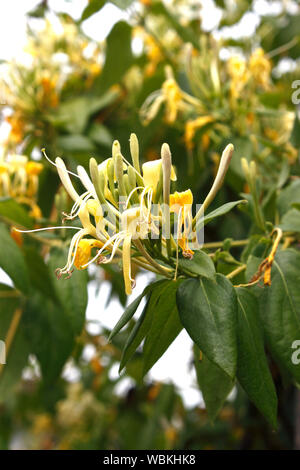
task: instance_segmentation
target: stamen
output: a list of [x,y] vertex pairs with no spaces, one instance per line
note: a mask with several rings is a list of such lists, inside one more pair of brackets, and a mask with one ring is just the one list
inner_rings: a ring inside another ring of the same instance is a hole
[[124,232],[119,232],[119,233],[114,235],[108,240],[107,241],[103,246],[98,252],[96,256],[89,261],[89,262],[82,266],[82,268],[84,268],[91,264],[100,256],[107,246],[111,245],[113,241],[114,241],[119,237],[122,235],[124,235],[125,232],[123,231]]
[[29,233],[42,231],[60,229],[70,229],[81,230],[81,228],[80,227],[68,226],[57,226],[53,227],[49,227],[36,229],[28,230],[22,230],[15,228],[16,231],[23,233]]
[[[58,168],[57,164],[50,159],[47,155],[44,147],[43,149],[41,149],[42,152],[47,161],[57,168]],[[78,178],[80,177],[76,174],[68,170],[66,170],[68,173]]]
[[129,194],[127,198],[125,207],[127,208],[128,206],[129,200],[130,202],[131,197],[134,193],[135,192],[140,189],[144,189],[144,187],[140,186],[136,187],[129,193]]

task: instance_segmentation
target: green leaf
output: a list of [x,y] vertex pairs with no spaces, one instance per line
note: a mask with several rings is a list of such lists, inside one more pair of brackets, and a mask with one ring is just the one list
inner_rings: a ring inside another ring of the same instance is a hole
[[109,341],[128,323],[135,313],[141,301],[145,294],[144,292],[137,297],[125,310],[123,314],[111,332],[109,337]]
[[25,333],[29,343],[31,352],[35,354],[40,364],[44,379],[47,384],[52,383],[58,378],[64,365],[72,352],[74,345],[74,335],[71,323],[69,318],[63,309],[57,304],[37,293],[30,297],[25,307],[23,315]]
[[98,97],[82,96],[71,99],[61,104],[55,115],[51,116],[51,120],[55,126],[62,127],[67,130],[70,134],[79,135],[83,134],[89,118],[93,114],[108,106],[115,101],[115,99],[119,96],[119,92],[114,90],[109,90],[105,93],[103,93]]
[[95,150],[95,147],[93,143],[88,137],[81,135],[71,134],[73,135],[61,136],[57,139],[57,143],[58,147],[62,149],[63,151],[72,152],[91,152]]
[[258,257],[251,254],[248,258],[247,263],[247,265],[245,273],[246,282],[250,282],[250,281],[254,275],[258,272],[258,269],[263,260],[263,258],[262,257]]
[[295,208],[294,208],[292,209],[291,209],[286,213],[284,215],[279,226],[283,231],[300,232],[300,211]]
[[120,82],[124,74],[133,63],[133,57],[131,47],[131,28],[125,21],[120,21],[114,26],[107,39],[106,58],[104,66],[98,82],[99,87],[102,91],[107,89],[112,85]]
[[216,272],[215,269],[214,264],[211,258],[203,251],[196,251],[192,259],[181,258],[178,262],[178,266],[184,271],[189,272],[193,274],[210,278],[214,278]]
[[234,378],[236,370],[237,352],[237,332],[236,328],[237,302],[235,292],[233,286],[227,278],[221,274],[217,274],[215,280],[205,279],[190,279],[183,282],[180,286],[177,292],[177,305],[181,321],[183,325],[192,339],[209,360],[218,366],[232,378]]
[[251,400],[274,428],[276,427],[277,416],[277,399],[276,392],[265,354],[262,329],[258,313],[259,307],[257,299],[250,291],[245,288],[236,289],[238,300],[238,348],[237,371],[237,379]]
[[[9,349],[6,352],[6,362],[3,366],[0,377],[0,402],[5,401],[11,397],[17,384],[20,379],[22,371],[27,362],[29,348],[24,334],[22,322],[22,316]],[[8,331],[15,313],[20,303],[17,292],[10,287],[0,283],[0,341],[6,341]]]
[[97,123],[93,123],[90,130],[88,135],[91,140],[97,144],[107,147],[111,147],[113,140],[112,136],[109,130],[103,125]]
[[34,288],[40,291],[41,294],[52,299],[56,299],[56,294],[54,290],[48,267],[45,263],[44,260],[38,252],[36,248],[30,247],[24,247],[23,250],[31,283]]
[[57,279],[55,275],[55,269],[65,265],[67,257],[67,250],[58,249],[54,249],[50,251],[49,267],[51,276],[56,294],[63,308],[67,314],[75,334],[80,334],[84,325],[86,308],[88,299],[87,292],[87,283],[88,279],[86,270],[80,270],[74,269],[72,276],[68,279]]
[[272,283],[270,287],[265,287],[261,296],[260,308],[262,323],[264,327],[266,338],[270,352],[279,365],[289,372],[299,384],[300,382],[300,366],[292,363],[292,345],[294,341],[300,339],[300,291],[299,287],[300,279],[300,254],[292,249],[288,249],[278,253],[275,258],[271,274],[271,279]]
[[0,198],[0,217],[4,217],[8,221],[26,228],[32,228],[32,220],[29,216],[27,211],[19,204],[15,200],[11,198]]
[[112,3],[114,4],[121,9],[124,10],[133,3],[133,0],[90,0],[83,12],[80,20],[81,22],[87,19],[102,9],[103,6],[107,3]]
[[29,277],[25,262],[24,257],[21,250],[12,238],[4,224],[0,224],[0,244],[1,248],[0,253],[0,266],[8,275],[12,280],[16,288],[20,290],[26,294],[28,293],[30,284]]
[[107,0],[91,0],[86,7],[83,12],[81,17],[80,21],[83,21],[87,19],[99,11],[105,5],[106,1]]
[[167,286],[170,281],[164,280],[153,290],[144,308],[142,313],[131,332],[126,343],[122,354],[119,371],[121,371],[127,363],[131,358],[142,341],[145,337],[147,333],[150,329],[152,322],[155,308],[159,298],[163,293]]
[[161,293],[154,308],[154,312],[152,318],[152,324],[146,336],[143,348],[143,374],[144,376],[160,358],[176,338],[182,329],[182,326],[179,317],[176,302],[176,291],[181,281],[169,281],[165,288]]
[[110,3],[112,3],[116,5],[119,8],[123,10],[127,9],[133,2],[135,0],[110,0]]
[[135,313],[143,297],[157,285],[159,283],[160,285],[162,281],[158,281],[158,283],[153,283],[146,287],[140,295],[129,305],[128,305],[123,314],[111,332],[109,337],[109,341],[129,322]]
[[226,203],[210,213],[206,215],[201,219],[199,219],[198,224],[203,225],[205,225],[212,220],[217,217],[224,215],[230,211],[235,207],[240,204],[245,204],[248,202],[245,200],[237,200],[239,201],[235,201],[227,203]]
[[195,346],[194,349],[194,357],[197,380],[202,393],[208,415],[210,420],[213,421],[217,416],[234,385],[234,380],[233,380],[217,366],[213,363],[203,354],[200,361],[200,350]]
[[277,204],[280,215],[283,215],[291,208],[292,204],[296,203],[300,203],[300,180],[295,180],[297,181],[294,181],[288,186],[281,191],[278,197]]

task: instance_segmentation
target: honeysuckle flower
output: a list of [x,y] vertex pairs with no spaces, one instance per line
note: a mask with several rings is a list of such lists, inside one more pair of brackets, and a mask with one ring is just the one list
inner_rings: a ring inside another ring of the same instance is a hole
[[[139,145],[136,137],[133,133],[130,138],[130,147],[133,165],[122,156],[120,142],[114,141],[112,148],[112,157],[99,164],[92,158],[90,162],[90,176],[80,164],[76,173],[68,171],[63,160],[58,157],[53,163],[56,167],[63,186],[74,203],[69,214],[63,213],[64,220],[72,220],[78,217],[82,227],[65,226],[76,231],[70,242],[68,254],[65,266],[56,270],[57,277],[70,277],[74,269],[86,269],[91,263],[104,264],[114,262],[116,257],[122,261],[124,282],[126,294],[130,295],[135,282],[132,273],[132,262],[145,269],[169,278],[176,278],[178,269],[179,249],[186,258],[194,256],[188,242],[195,239],[190,235],[195,226],[192,216],[193,195],[190,190],[170,194],[170,182],[176,180],[176,174],[172,162],[170,149],[167,143],[162,145],[161,159],[144,163],[140,171],[139,156]],[[223,153],[216,179],[204,202],[205,208],[211,202],[222,182],[232,154],[233,146],[229,145]],[[76,177],[81,183],[84,190],[78,191],[74,187],[70,177]],[[174,237],[170,230],[170,212],[174,214]],[[59,229],[63,227],[50,227],[47,229]],[[176,264],[174,260],[174,250],[176,254]]]
[[[62,159],[58,157],[55,162],[59,176],[67,192],[74,202],[70,214],[64,214],[65,219],[73,220],[78,216],[83,227],[72,238],[70,245],[66,266],[57,269],[57,276],[70,276],[74,266],[82,270],[96,260],[102,264],[112,262],[116,254],[122,254],[123,272],[126,293],[130,294],[134,281],[131,274],[131,245],[139,245],[139,240],[143,240],[150,231],[158,231],[155,222],[156,218],[151,213],[154,179],[149,176],[152,172],[146,167],[142,169],[145,180],[141,174],[137,175],[144,186],[135,186],[136,180],[134,178],[134,188],[129,187],[130,191],[127,195],[125,210],[117,210],[115,196],[111,190],[111,184],[117,183],[119,194],[121,190],[121,180],[130,174],[130,170],[137,171],[121,156],[119,143],[115,141],[113,145],[113,157],[96,166],[96,178],[100,179],[92,181],[82,165],[77,167],[77,173],[70,175],[79,178],[86,191],[79,195],[73,185],[68,171]],[[154,268],[166,273],[167,269],[157,264],[147,253],[147,260],[143,256],[137,257],[136,262],[144,267]],[[106,208],[115,216],[115,220],[111,221],[104,216],[103,199],[107,204]],[[140,192],[137,207],[129,207],[133,193]],[[91,254],[93,248],[98,248],[97,254],[91,258]],[[101,179],[103,186],[95,188]],[[161,166],[161,160],[155,166]],[[173,178],[175,178],[175,172],[173,168]],[[94,224],[90,221],[93,216]],[[93,171],[95,167],[91,164]]]
[[173,123],[176,119],[179,111],[187,111],[191,109],[191,106],[195,107],[199,107],[199,102],[198,100],[182,90],[177,83],[170,67],[166,67],[166,79],[163,83],[161,89],[151,93],[142,106],[140,112],[144,124],[147,124],[153,120],[159,111],[163,103],[166,107],[165,114],[165,118],[168,123]]
[[257,48],[251,55],[249,61],[249,68],[250,72],[254,79],[257,84],[266,89],[270,83],[270,76],[272,67],[271,62],[267,57],[264,52],[263,48]]
[[[193,195],[190,189],[182,192],[176,192],[170,195],[170,211],[177,213],[178,218],[177,223],[177,241],[178,245],[182,250],[183,257],[192,258],[194,253],[188,246],[188,240],[191,233],[192,225],[192,213]],[[182,226],[183,228],[183,235],[182,232]]]
[[185,125],[185,133],[184,138],[187,149],[191,151],[194,146],[194,142],[193,141],[195,134],[197,130],[214,121],[214,117],[208,115],[206,116],[201,116],[193,120],[189,120]]
[[232,98],[238,98],[240,95],[249,78],[249,73],[247,68],[247,64],[245,59],[237,56],[234,56],[228,59],[227,66],[228,73],[231,79],[230,86],[230,90]]
[[0,197],[11,197],[16,199],[18,203],[23,203],[31,207],[31,211],[30,215],[36,218],[40,218],[41,214],[40,210],[36,203],[36,199],[38,188],[38,177],[43,168],[41,163],[33,161],[29,161],[27,157],[22,155],[11,155],[4,160],[3,157],[0,161]]

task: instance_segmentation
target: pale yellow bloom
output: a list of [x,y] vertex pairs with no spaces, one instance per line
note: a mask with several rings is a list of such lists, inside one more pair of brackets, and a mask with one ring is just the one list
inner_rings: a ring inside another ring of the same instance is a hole
[[227,63],[227,67],[228,73],[231,79],[230,86],[230,90],[232,98],[238,98],[242,91],[249,78],[249,73],[247,69],[247,65],[245,59],[241,58],[237,56],[234,56],[229,59]]
[[171,68],[166,66],[166,79],[163,83],[161,89],[151,93],[142,106],[140,112],[144,124],[147,124],[153,120],[159,111],[162,105],[165,104],[165,118],[168,123],[173,123],[177,118],[178,112],[183,111],[187,111],[196,107],[200,104],[198,100],[182,90],[179,86],[175,79]]
[[262,48],[257,48],[251,55],[249,61],[249,66],[250,72],[257,84],[264,88],[268,88],[270,81],[270,77],[272,66],[271,62],[266,56]]
[[[170,195],[170,208],[171,212],[176,212],[178,217],[177,224],[177,240],[178,246],[182,249],[182,253],[184,257],[192,258],[194,252],[189,248],[188,241],[189,237],[192,226],[192,215],[191,211],[193,200],[193,195],[190,189],[182,192],[176,192]],[[181,232],[183,227],[183,233]]]
[[189,120],[185,125],[185,133],[184,138],[187,149],[191,150],[194,146],[194,142],[193,141],[195,134],[197,130],[214,121],[214,117],[208,115],[206,116],[201,116],[193,120]]

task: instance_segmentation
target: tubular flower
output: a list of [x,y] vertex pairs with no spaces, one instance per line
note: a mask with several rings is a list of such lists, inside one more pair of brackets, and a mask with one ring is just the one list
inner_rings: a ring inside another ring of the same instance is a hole
[[161,108],[162,104],[166,104],[165,118],[168,123],[173,123],[176,119],[179,111],[189,110],[191,106],[196,107],[195,106],[199,107],[199,101],[182,90],[177,83],[173,75],[171,68],[167,66],[166,71],[167,77],[163,84],[161,89],[153,92],[145,101],[140,111],[143,122],[147,124],[153,120]]
[[185,125],[185,133],[184,138],[187,149],[191,151],[194,146],[194,142],[193,141],[195,134],[197,130],[214,121],[214,118],[211,116],[201,116],[193,120],[189,120]]
[[[177,223],[177,235],[178,245],[182,250],[183,257],[192,258],[194,253],[189,247],[188,242],[189,234],[191,233],[192,223],[192,215],[191,208],[192,210],[193,197],[192,193],[190,189],[182,192],[176,192],[170,195],[170,211],[177,213],[178,220]],[[181,232],[183,227],[183,233]]]
[[266,56],[262,48],[257,48],[251,55],[249,61],[249,69],[254,79],[257,84],[264,88],[268,88],[270,82],[270,78],[271,70],[272,66],[270,60]]
[[[121,156],[119,143],[115,140],[112,151],[113,157],[98,165],[95,160],[91,159],[91,179],[82,166],[77,166],[77,175],[86,190],[79,196],[72,183],[67,169],[62,159],[57,158],[55,162],[60,178],[68,194],[75,201],[70,214],[64,214],[66,220],[71,220],[79,216],[82,227],[73,237],[71,241],[66,265],[56,270],[58,278],[63,275],[70,276],[74,266],[79,269],[84,269],[93,262],[97,261],[102,264],[112,262],[116,255],[122,255],[123,273],[126,293],[130,295],[134,281],[131,272],[132,250],[136,256],[139,250],[135,247],[152,232],[157,234],[157,221],[160,217],[151,214],[152,199],[156,182],[150,174],[155,175],[145,165],[142,172],[145,178],[139,173]],[[142,247],[142,253],[134,259],[136,263],[151,270],[169,273],[167,269],[155,262],[147,252],[145,259]],[[136,207],[131,205],[135,195],[138,195]],[[97,254],[91,258],[92,248],[98,248]],[[125,201],[115,199],[120,195],[124,196]],[[161,166],[160,159],[154,166]],[[175,178],[175,172],[173,168],[173,178]],[[136,186],[137,181],[141,186]]]
[[40,163],[32,161],[28,161],[28,157],[21,155],[12,155],[5,160],[1,159],[0,162],[0,197],[10,197],[15,198],[17,202],[27,204],[31,209],[31,215],[35,218],[41,217],[41,213],[39,208],[36,203],[36,199],[38,190],[38,177],[44,166]]
[[[92,263],[102,264],[114,262],[116,256],[121,260],[126,294],[131,294],[135,281],[133,277],[132,263],[140,267],[169,278],[175,278],[177,274],[179,249],[185,257],[191,258],[193,253],[188,244],[188,240],[193,238],[189,236],[200,213],[193,220],[191,211],[193,200],[193,196],[190,190],[170,194],[170,182],[176,180],[176,174],[172,165],[170,149],[167,144],[162,144],[161,159],[144,163],[140,171],[139,146],[136,135],[132,134],[130,138],[131,164],[122,156],[119,141],[114,141],[112,148],[112,157],[99,164],[92,158],[90,162],[90,176],[80,164],[76,173],[69,172],[61,158],[55,159],[55,165],[64,188],[74,202],[73,206],[69,214],[63,213],[65,220],[72,220],[78,217],[82,227],[65,226],[77,231],[70,241],[68,254],[65,266],[56,270],[57,277],[65,276],[70,277],[74,268],[85,269]],[[204,202],[207,206],[220,186],[229,162],[228,153],[232,154],[233,147],[228,145],[229,149],[221,161],[218,175],[212,189]],[[80,195],[73,186],[70,175],[79,179],[84,189]],[[177,215],[177,225],[171,223],[170,211]],[[165,230],[166,225],[172,226],[175,235]],[[174,262],[174,250],[178,261]],[[63,227],[50,227],[56,229]]]
[[238,98],[240,95],[244,87],[247,82],[249,77],[249,73],[248,73],[246,61],[244,59],[237,56],[234,56],[229,59],[227,63],[227,67],[228,73],[231,79],[230,86],[230,90],[232,98]]

